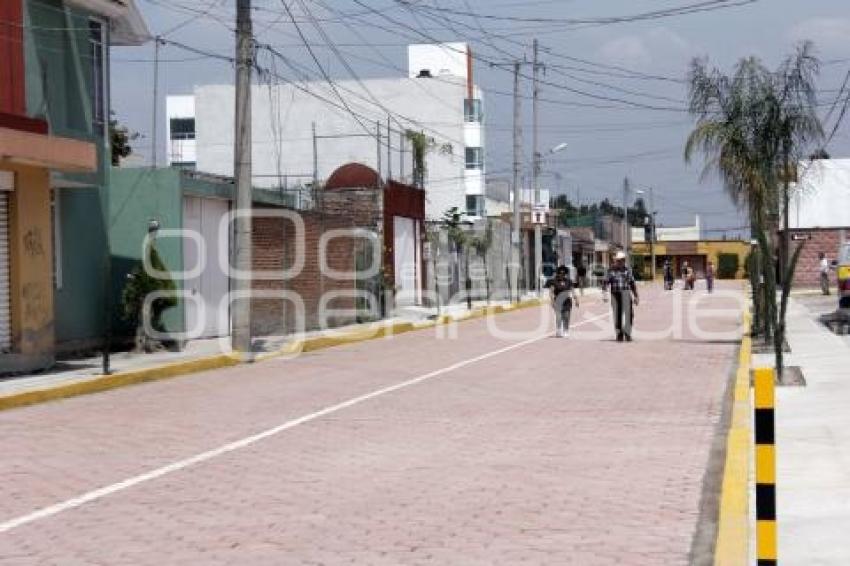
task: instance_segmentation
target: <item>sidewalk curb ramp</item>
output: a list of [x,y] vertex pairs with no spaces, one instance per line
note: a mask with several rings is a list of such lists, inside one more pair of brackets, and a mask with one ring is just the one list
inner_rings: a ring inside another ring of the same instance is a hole
[[0,397],[0,411],[78,396],[96,393],[142,383],[163,380],[205,371],[235,366],[247,362],[263,362],[267,360],[372,340],[386,337],[489,316],[542,305],[543,301],[539,299],[532,299],[513,305],[503,305],[483,307],[455,315],[443,315],[434,320],[419,322],[398,322],[387,324],[372,324],[347,330],[331,331],[326,334],[295,340],[279,350],[246,357],[236,353],[227,353],[140,369],[99,376],[45,388],[29,390]]
[[734,382],[731,419],[726,441],[726,453],[721,490],[717,534],[714,556],[715,566],[750,563],[750,537],[751,533],[749,499],[750,457],[752,445],[750,386],[750,370],[752,350],[749,316],[747,312],[744,320],[742,341],[739,354],[738,367]]

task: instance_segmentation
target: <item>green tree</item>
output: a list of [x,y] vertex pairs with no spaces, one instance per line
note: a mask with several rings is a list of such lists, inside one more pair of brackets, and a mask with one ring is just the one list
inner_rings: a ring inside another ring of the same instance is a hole
[[704,177],[716,172],[733,202],[748,212],[753,236],[758,240],[758,270],[750,268],[749,272],[754,291],[754,330],[773,340],[778,375],[783,370],[782,347],[785,331],[785,307],[799,251],[792,257],[785,256],[782,272],[782,298],[777,308],[776,254],[770,237],[779,227],[779,214],[787,200],[788,186],[794,175],[794,165],[812,143],[824,135],[816,113],[815,86],[818,64],[810,43],[805,42],[773,72],[754,57],[741,58],[730,77],[716,68],[709,69],[705,60],[693,60],[689,74],[689,110],[697,122],[685,145],[685,160],[690,162],[697,152],[705,156]]
[[[141,262],[132,269],[128,276],[122,294],[123,317],[136,327],[136,345],[139,350],[150,351],[155,347],[156,341],[145,332],[145,314],[144,310],[146,298],[153,292],[173,292],[176,288],[174,281],[169,277],[160,277],[156,275],[169,272],[152,242],[147,248],[148,264],[155,273],[150,273]],[[164,312],[177,304],[176,298],[172,295],[155,299],[149,304],[150,310],[148,314],[151,328],[156,331],[161,332],[165,330],[162,318]]]
[[469,270],[468,245],[470,241],[469,236],[463,227],[463,219],[464,213],[460,211],[457,207],[452,207],[444,212],[441,224],[447,234],[450,248],[459,256],[463,255],[465,267],[465,282],[466,298],[468,309],[472,309],[471,298],[471,280]]
[[405,138],[410,142],[413,164],[413,184],[419,188],[423,188],[427,172],[427,155],[436,149],[439,149],[440,154],[449,155],[453,153],[453,147],[450,142],[438,145],[434,137],[428,136],[423,132],[408,129],[405,132]]
[[482,259],[484,269],[486,296],[487,301],[489,305],[491,295],[489,270],[487,256],[493,242],[493,232],[491,223],[485,220],[485,228],[483,234],[473,236],[470,241],[471,247],[475,250],[477,255]]
[[120,165],[121,160],[132,154],[132,149],[130,142],[134,141],[140,137],[139,133],[130,131],[126,126],[120,124],[113,113],[109,121],[109,131],[111,147],[111,164],[116,167]]

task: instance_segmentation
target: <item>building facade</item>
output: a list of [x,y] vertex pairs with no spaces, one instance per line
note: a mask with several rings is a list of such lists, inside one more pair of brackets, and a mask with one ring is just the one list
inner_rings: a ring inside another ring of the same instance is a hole
[[[421,134],[427,146],[423,183],[427,196],[426,216],[434,220],[453,206],[475,218],[485,215],[485,155],[483,92],[473,82],[471,52],[465,43],[446,44],[409,46],[408,76],[356,81],[334,81],[336,90],[321,82],[281,84],[272,77],[269,85],[253,85],[252,129],[254,182],[257,186],[292,191],[325,181],[340,163],[357,162],[375,169],[383,179],[414,184],[414,175],[411,134]],[[195,167],[199,171],[228,176],[233,174],[234,88],[231,84],[198,86],[191,97],[168,97],[169,163]]]
[[97,316],[100,329],[104,322],[102,306],[106,291],[104,272],[109,261],[105,233],[105,192],[111,155],[108,132],[109,115],[109,45],[141,45],[149,34],[133,0],[4,0],[0,5],[0,372],[28,371],[52,365],[58,342],[85,324],[87,317]]
[[[829,261],[835,260],[841,246],[850,239],[850,159],[826,159],[801,162],[798,169],[798,181],[792,188],[789,210],[790,238],[793,252],[798,246],[802,246],[794,278],[794,286],[813,287],[819,284],[820,253],[825,254]],[[831,272],[832,284],[835,285],[835,272]]]

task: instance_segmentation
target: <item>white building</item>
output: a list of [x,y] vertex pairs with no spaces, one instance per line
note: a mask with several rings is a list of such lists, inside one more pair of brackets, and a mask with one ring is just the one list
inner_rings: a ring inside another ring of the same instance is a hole
[[791,229],[809,229],[842,228],[850,227],[850,159],[822,159],[824,160],[806,161],[800,163],[798,172],[799,180],[792,188],[789,206],[789,221]]
[[166,130],[168,134],[167,163],[171,165],[189,167],[194,167],[196,160],[195,119],[195,96],[187,95],[185,96],[168,96],[166,102]]
[[[338,166],[355,161],[377,169],[382,177],[412,182],[411,145],[404,131],[422,132],[431,142],[425,165],[426,215],[435,219],[454,206],[476,217],[485,214],[483,101],[480,89],[473,84],[471,55],[467,44],[413,45],[408,48],[409,66],[408,77],[335,81],[335,90],[326,82],[301,82],[252,86],[252,128],[254,185],[263,187],[288,188],[326,179]],[[193,96],[168,97],[169,164],[194,164],[198,171],[228,176],[233,175],[234,89],[232,85],[197,86]]]

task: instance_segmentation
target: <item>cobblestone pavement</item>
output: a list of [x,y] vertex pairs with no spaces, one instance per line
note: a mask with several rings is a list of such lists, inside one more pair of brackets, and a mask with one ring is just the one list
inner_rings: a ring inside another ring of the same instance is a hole
[[[593,297],[575,314],[573,335],[568,341],[551,337],[552,320],[546,306],[459,324],[455,339],[441,338],[435,329],[245,367],[233,368],[0,413],[0,565],[244,565],[593,564],[663,565],[686,564],[699,520],[704,478],[735,353],[739,287],[730,285],[728,296],[647,289],[637,313],[635,343],[615,343],[606,306]],[[697,336],[687,313],[725,308],[699,323],[708,330],[733,332],[732,336]],[[514,335],[494,337],[487,324],[495,324]]]

